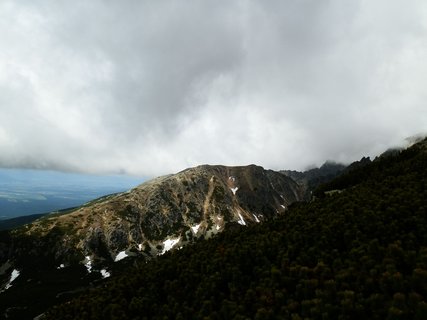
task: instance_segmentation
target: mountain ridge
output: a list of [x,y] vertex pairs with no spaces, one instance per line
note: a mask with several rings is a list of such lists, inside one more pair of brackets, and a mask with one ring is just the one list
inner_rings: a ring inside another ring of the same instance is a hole
[[[112,279],[104,286],[46,312],[46,319],[75,319],[121,318],[150,319],[390,319],[425,319],[427,315],[427,201],[426,141],[392,156],[379,158],[371,162],[363,161],[344,174],[339,182],[344,188],[338,193],[328,193],[331,189],[323,188],[325,192],[314,201],[294,205],[283,215],[272,221],[222,233],[209,241],[195,243],[191,246],[164,256],[150,263],[137,265],[117,279]],[[356,176],[366,171],[361,180]],[[335,187],[337,182],[332,181],[330,187]]]
[[[215,234],[216,227],[226,231],[224,237],[230,241],[232,247],[239,248],[239,240],[232,237],[242,229],[238,225],[249,225],[248,233],[258,229],[258,221],[272,221],[284,217],[302,232],[295,217],[289,214],[299,208],[310,207],[315,208],[320,202],[327,203],[329,198],[320,197],[306,204],[292,205],[299,201],[308,199],[306,190],[286,175],[254,165],[250,166],[234,167],[202,165],[198,167],[186,169],[176,174],[156,178],[126,192],[97,199],[70,213],[45,217],[30,225],[10,233],[0,233],[0,279],[8,289],[2,293],[3,299],[0,306],[7,306],[10,314],[26,314],[24,308],[40,313],[53,303],[59,303],[76,295],[89,285],[100,285],[103,278],[112,274],[114,278],[130,267],[146,265],[147,261],[159,255],[175,256],[166,251],[181,247],[186,244],[198,243],[202,246],[208,242],[192,240],[208,238]],[[423,147],[417,146],[375,163],[392,163],[395,158],[411,157],[413,150]],[[362,161],[363,166],[356,164],[355,169],[345,173],[350,176],[359,170],[373,166],[371,162]],[[73,228],[74,222],[82,226],[79,236],[74,238],[70,236],[76,233]],[[13,313],[9,307],[17,305],[14,298],[18,294],[22,298]],[[292,241],[299,243],[301,235],[294,234]],[[106,228],[101,224],[104,218],[111,223]],[[34,299],[41,293],[50,299]],[[353,192],[351,187],[341,193]],[[317,216],[309,210],[309,217]],[[136,226],[131,233],[128,226]],[[341,195],[330,195],[332,200]],[[55,288],[46,284],[55,282]],[[150,231],[145,233],[144,224]],[[11,282],[14,275],[19,277]],[[191,252],[191,247],[184,252]]]
[[25,269],[39,261],[40,267],[48,261],[56,266],[70,266],[76,264],[87,264],[89,260],[91,265],[99,270],[123,257],[138,256],[149,259],[173,248],[181,247],[197,238],[208,238],[234,224],[248,225],[271,219],[285,212],[287,207],[292,203],[306,199],[303,189],[289,177],[271,170],[266,170],[257,165],[229,167],[218,165],[202,165],[194,168],[189,168],[172,175],[161,176],[146,182],[128,191],[103,197],[92,201],[70,212],[45,215],[40,219],[11,232],[10,245],[0,249],[0,262],[15,261],[15,265]]

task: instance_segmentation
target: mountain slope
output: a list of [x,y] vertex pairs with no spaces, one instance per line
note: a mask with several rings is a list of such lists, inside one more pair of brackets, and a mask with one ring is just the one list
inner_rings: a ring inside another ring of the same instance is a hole
[[[207,238],[226,229],[232,229],[239,225],[251,225],[270,220],[284,213],[290,204],[304,199],[304,194],[300,186],[291,179],[279,173],[253,165],[241,167],[209,166],[205,165],[149,181],[127,192],[103,197],[74,210],[47,215],[26,226],[7,232],[0,232],[0,281],[5,289],[10,284],[13,272],[19,275],[8,290],[2,293],[3,301],[0,306],[16,305],[21,312],[26,307],[43,308],[49,299],[59,302],[58,297],[64,298],[64,292],[68,295],[83,288],[93,281],[99,281],[106,273],[119,274],[122,267],[133,262],[138,257],[143,261],[190,243],[195,239]],[[20,296],[18,303],[15,294]]]
[[299,184],[303,189],[307,195],[307,197],[311,196],[311,192],[321,185],[332,180],[341,174],[346,170],[346,166],[342,164],[336,163],[331,161],[327,161],[319,168],[315,168],[302,172],[297,171],[293,170],[285,170],[279,171],[282,173],[291,178]]
[[309,203],[292,206],[287,213],[270,222],[223,233],[209,241],[200,242],[146,264],[140,265],[124,276],[110,282],[104,287],[53,309],[46,315],[46,319],[97,319],[104,318],[127,319],[205,319],[303,319],[427,319],[427,154],[424,142],[392,158],[365,165],[369,174],[364,180],[348,180],[353,183],[342,191]]
[[[248,224],[270,219],[285,211],[286,207],[292,203],[304,199],[300,188],[293,180],[273,171],[265,170],[258,166],[238,167],[212,166],[205,165],[183,171],[175,175],[160,177],[145,183],[125,193],[110,196],[94,201],[75,211],[65,215],[47,217],[27,227],[25,235],[45,235],[56,231],[65,233],[61,243],[56,252],[57,258],[66,261],[69,251],[61,252],[61,248],[65,250],[77,250],[84,254],[107,260],[114,259],[120,251],[133,249],[157,254],[165,249],[164,241],[175,238],[184,243],[195,236],[209,236],[220,231],[230,222],[237,222],[241,224]],[[155,248],[162,245],[161,249]]]
[[[387,176],[391,175],[391,172],[395,170],[396,163],[403,163],[411,161],[414,161],[415,158],[422,157],[427,153],[427,139],[424,139],[413,145],[409,148],[405,150],[393,150],[395,152],[375,158],[373,162],[368,158],[363,158],[347,167],[344,174],[340,175],[335,179],[320,186],[314,193],[317,196],[322,196],[323,193],[328,190],[342,190],[350,188],[367,180],[370,180],[372,176],[382,179]],[[407,167],[401,166],[402,173],[406,172],[411,169]],[[422,163],[417,163],[417,166],[422,166]],[[417,167],[416,169],[423,169]]]

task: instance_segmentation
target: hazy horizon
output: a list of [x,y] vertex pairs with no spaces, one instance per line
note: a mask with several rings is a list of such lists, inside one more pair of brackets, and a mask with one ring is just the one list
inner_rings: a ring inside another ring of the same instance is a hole
[[113,193],[126,191],[144,182],[144,178],[131,177],[122,175],[109,176],[91,175],[71,173],[66,173],[44,170],[20,169],[6,169],[0,168],[0,219],[7,219],[26,215],[46,213],[53,211],[79,206],[93,199]]

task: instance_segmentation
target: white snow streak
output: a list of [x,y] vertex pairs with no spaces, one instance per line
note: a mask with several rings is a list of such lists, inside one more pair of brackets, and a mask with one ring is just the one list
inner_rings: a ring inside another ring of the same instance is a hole
[[246,225],[246,223],[243,218],[241,214],[239,212],[238,216],[239,214],[240,220],[237,222],[242,225]]
[[164,246],[163,252],[159,254],[161,255],[170,250],[180,241],[180,237],[179,237],[175,239],[168,239],[163,242]]
[[117,262],[127,257],[128,256],[125,251],[122,251],[118,253],[114,261],[115,262]]
[[285,209],[287,208],[283,205],[280,206],[284,209]]
[[11,274],[10,280],[9,281],[5,287],[5,290],[9,289],[12,285],[12,282],[20,275],[20,271],[19,271],[16,269],[14,269]]
[[142,244],[138,244],[138,250],[141,251],[142,251],[143,245]]
[[91,273],[92,268],[92,264],[90,256],[86,256],[85,258],[86,264],[85,262],[85,266],[87,269],[88,273]]
[[254,217],[256,222],[259,223],[260,221],[256,215],[254,213],[253,215]]
[[191,227],[192,230],[194,234],[197,234],[199,227],[200,229],[201,223],[200,223],[196,225]]
[[102,276],[103,279],[104,277],[104,279],[109,277],[111,276],[110,271],[109,273],[106,269],[102,269],[100,272]]
[[233,193],[233,195],[235,195],[238,189],[238,187],[234,187],[236,188],[230,188],[230,189]]

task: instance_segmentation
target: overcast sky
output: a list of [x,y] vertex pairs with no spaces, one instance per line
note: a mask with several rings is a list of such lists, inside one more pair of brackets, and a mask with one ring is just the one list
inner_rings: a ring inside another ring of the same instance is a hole
[[326,159],[348,162],[366,155],[373,156],[415,134],[427,132],[427,1],[386,0],[367,1],[317,0],[239,1],[140,1],[76,0],[72,1],[2,0],[0,4],[0,167],[23,167],[97,173],[123,173],[151,176],[174,172],[203,163],[233,165],[258,164],[271,169],[303,169],[311,165],[321,165]]

